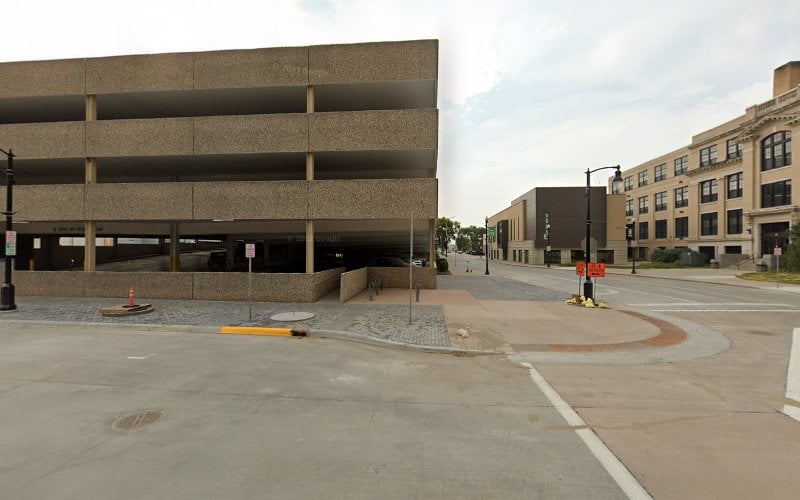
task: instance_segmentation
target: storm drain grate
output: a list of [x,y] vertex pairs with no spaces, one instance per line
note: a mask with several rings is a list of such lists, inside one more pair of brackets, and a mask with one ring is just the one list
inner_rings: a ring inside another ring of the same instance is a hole
[[128,414],[116,420],[111,426],[113,430],[128,432],[138,430],[159,420],[165,416],[165,411],[158,409],[147,409]]

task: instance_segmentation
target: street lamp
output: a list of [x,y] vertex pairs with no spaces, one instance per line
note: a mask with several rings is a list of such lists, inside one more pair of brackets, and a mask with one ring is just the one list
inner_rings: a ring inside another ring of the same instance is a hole
[[601,167],[593,170],[586,169],[586,243],[585,264],[586,279],[584,283],[584,296],[586,300],[593,299],[593,283],[588,275],[589,271],[589,264],[591,260],[591,194],[590,175],[595,172],[607,169],[616,169],[612,185],[612,193],[618,192],[623,183],[620,166]]
[[484,254],[486,266],[485,269],[485,275],[489,275],[489,248],[488,225],[488,215],[485,218],[485,237]]
[[[0,290],[0,311],[8,311],[16,309],[14,287],[12,283],[12,258],[8,255],[9,245],[6,245],[4,282]],[[11,150],[7,151],[0,149],[0,151],[7,156],[7,170],[6,168],[7,182],[6,211],[2,213],[6,216],[6,229],[7,233],[12,230],[12,217],[14,213],[12,210],[13,204],[13,161],[14,155]]]

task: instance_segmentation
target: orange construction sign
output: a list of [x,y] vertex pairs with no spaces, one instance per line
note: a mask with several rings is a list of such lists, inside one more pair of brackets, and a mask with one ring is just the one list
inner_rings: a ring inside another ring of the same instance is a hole
[[583,261],[578,261],[576,264],[576,271],[575,271],[577,275],[582,276],[585,274],[585,262]]
[[605,263],[589,263],[588,270],[588,277],[605,277]]

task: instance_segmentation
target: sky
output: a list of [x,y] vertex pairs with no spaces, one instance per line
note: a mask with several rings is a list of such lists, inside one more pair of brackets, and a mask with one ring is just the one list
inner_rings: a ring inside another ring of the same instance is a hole
[[[634,0],[616,1],[528,0],[457,1],[381,0],[141,0],[126,2],[108,0],[4,0],[0,34],[0,62],[117,55],[434,38],[439,40],[439,151],[438,155],[439,213],[468,225],[482,225],[485,217],[506,208],[514,198],[535,187],[585,185],[585,170],[620,164],[625,170],[689,144],[693,135],[743,114],[746,107],[772,98],[772,70],[790,60],[800,60],[800,0]],[[607,185],[606,171],[592,176],[592,185]]]

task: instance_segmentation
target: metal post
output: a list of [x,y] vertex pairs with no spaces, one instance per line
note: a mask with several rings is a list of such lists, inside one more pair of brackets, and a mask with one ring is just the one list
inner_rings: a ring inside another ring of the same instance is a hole
[[252,321],[252,258],[248,258],[248,288],[249,310],[249,321]]
[[587,274],[586,279],[584,282],[584,296],[587,301],[593,297],[592,280],[589,278],[588,273],[589,264],[591,260],[590,246],[591,232],[591,194],[590,177],[591,171],[587,168],[586,175],[586,243],[585,266]]
[[412,315],[413,293],[413,234],[414,218],[412,213],[410,220],[410,246],[409,269],[409,325],[412,324]]
[[485,221],[485,244],[484,248],[485,266],[485,275],[489,275],[489,250],[488,227],[488,216],[486,216]]
[[[12,267],[13,257],[6,254],[5,259],[5,265],[4,282],[0,290],[0,311],[7,311],[16,309],[15,298],[15,289],[12,280]],[[6,231],[12,231],[13,202],[13,161],[14,155],[12,150],[6,151],[0,149],[7,157],[7,167],[6,171],[7,177],[7,189],[6,210],[4,213],[6,216]]]

